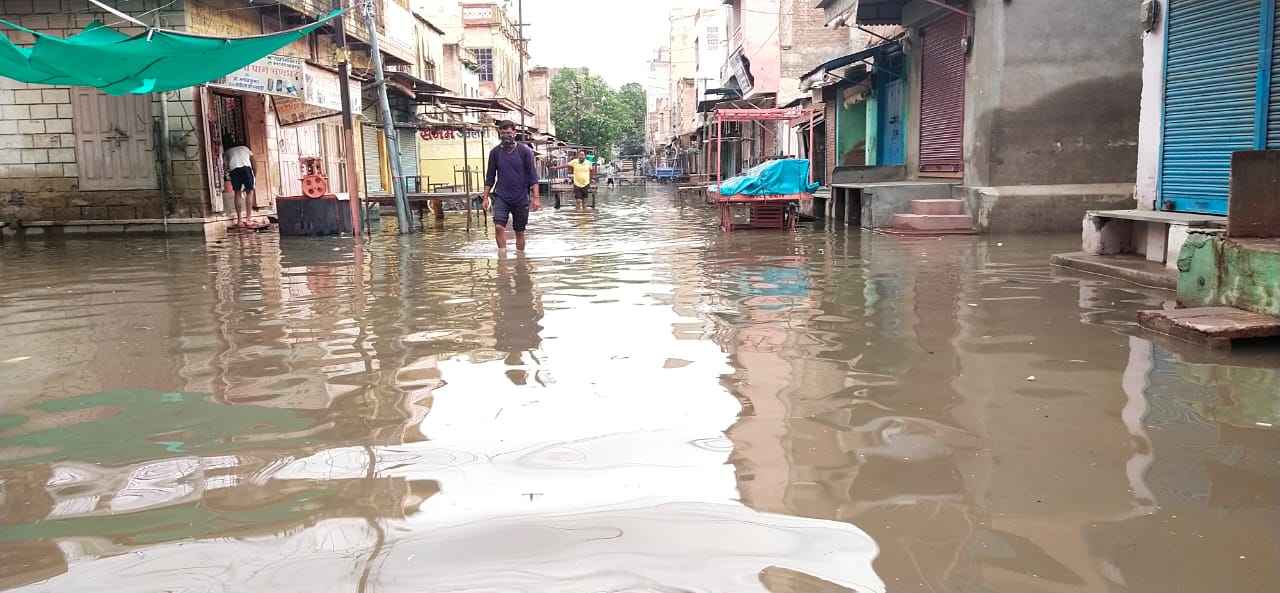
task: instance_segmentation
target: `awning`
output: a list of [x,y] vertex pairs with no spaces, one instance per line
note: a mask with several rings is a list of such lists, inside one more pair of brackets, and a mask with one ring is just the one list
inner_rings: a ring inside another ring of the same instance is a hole
[[[445,88],[407,73],[395,71],[386,71],[385,77],[386,87],[390,98],[395,98],[390,94],[407,99],[410,103],[425,104],[433,103],[434,97],[451,92]],[[368,93],[370,97],[376,97],[376,83],[371,76],[363,82],[362,91]],[[375,98],[370,102],[376,102]]]
[[390,71],[386,73],[386,78],[389,84],[398,85],[407,94],[411,94],[415,99],[425,95],[434,95],[443,94],[451,92],[450,90],[434,83],[416,77],[410,74],[402,72]]
[[214,37],[157,29],[131,37],[98,22],[92,23],[79,33],[64,39],[24,28],[7,21],[0,21],[4,25],[32,34],[36,40],[32,48],[19,47],[4,37],[0,37],[0,75],[22,82],[46,85],[93,87],[112,95],[140,94],[177,90],[210,82],[246,66],[309,34],[343,12],[339,10],[329,13],[310,25],[274,34],[234,38]]
[[801,81],[846,67],[859,62],[864,62],[870,58],[881,56],[899,48],[899,41],[892,41],[871,47],[827,61],[804,74],[800,77]]
[[736,100],[742,97],[741,90],[734,88],[717,88],[704,91],[704,96],[713,95],[719,95],[719,98],[705,99],[698,103],[696,113],[706,113],[714,110],[717,104],[727,101]]

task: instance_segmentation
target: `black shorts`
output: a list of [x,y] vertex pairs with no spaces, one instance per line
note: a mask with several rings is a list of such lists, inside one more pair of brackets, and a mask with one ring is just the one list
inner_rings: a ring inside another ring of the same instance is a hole
[[574,186],[574,198],[583,200],[587,199],[589,193],[590,187],[580,187]]
[[250,191],[254,190],[254,172],[252,167],[240,167],[230,171],[229,175],[233,191]]
[[528,202],[521,204],[512,204],[501,198],[495,197],[492,203],[493,211],[493,221],[496,226],[507,226],[509,218],[513,230],[517,232],[523,232],[526,228],[529,216],[530,207]]

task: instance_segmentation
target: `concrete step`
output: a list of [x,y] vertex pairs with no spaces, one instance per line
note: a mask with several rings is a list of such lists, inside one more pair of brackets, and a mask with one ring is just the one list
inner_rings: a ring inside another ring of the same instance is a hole
[[965,196],[967,189],[965,186],[956,184],[952,186],[950,190],[952,199],[963,200]]
[[961,215],[965,214],[965,205],[962,200],[954,199],[926,199],[922,200],[913,200],[910,204],[912,214],[923,215]]
[[1280,318],[1230,307],[1202,307],[1182,309],[1145,311],[1138,311],[1139,324],[1148,329],[1211,348],[1230,348],[1233,341],[1251,339],[1280,337]]
[[935,214],[922,215],[918,214],[894,214],[892,228],[901,230],[924,231],[937,231],[972,230],[972,220],[970,216],[962,214],[939,215]]

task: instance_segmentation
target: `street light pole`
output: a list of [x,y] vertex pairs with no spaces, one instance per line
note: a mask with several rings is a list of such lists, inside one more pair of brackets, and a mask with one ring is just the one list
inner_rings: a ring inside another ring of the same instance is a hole
[[377,32],[374,20],[374,2],[365,2],[364,13],[368,30],[371,58],[380,105],[380,111],[392,176],[392,190],[396,205],[398,232],[402,234],[412,233],[411,222],[399,155],[398,142],[391,114]]

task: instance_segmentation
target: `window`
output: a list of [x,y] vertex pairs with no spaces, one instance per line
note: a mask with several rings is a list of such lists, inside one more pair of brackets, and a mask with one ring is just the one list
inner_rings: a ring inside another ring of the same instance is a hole
[[478,48],[473,50],[478,62],[479,70],[479,78],[481,82],[494,82],[494,71],[493,52],[491,48]]
[[708,47],[715,47],[719,45],[720,39],[718,27],[709,27],[706,32],[706,40]]

